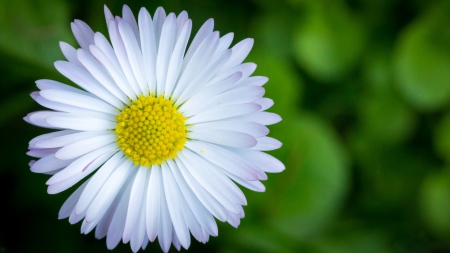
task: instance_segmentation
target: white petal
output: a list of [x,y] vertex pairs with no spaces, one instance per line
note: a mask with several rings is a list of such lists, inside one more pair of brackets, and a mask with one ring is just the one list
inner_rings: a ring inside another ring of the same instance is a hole
[[203,141],[222,145],[243,148],[249,148],[254,147],[257,143],[256,139],[251,135],[239,132],[226,130],[200,128],[202,129],[196,129],[195,131],[188,133],[188,138],[191,139]]
[[82,32],[89,43],[89,44],[93,44],[94,42],[94,33],[92,29],[84,22],[76,19],[74,22],[78,27],[80,30]]
[[230,45],[233,39],[234,35],[235,34],[231,32],[221,37],[219,41],[219,44],[215,52],[214,56],[215,56],[229,48]]
[[78,85],[84,89],[94,94],[105,101],[117,108],[122,108],[123,106],[122,102],[102,86],[91,74],[84,70],[71,63],[62,61],[56,61],[54,65],[59,72]]
[[228,149],[234,152],[260,167],[263,170],[267,172],[276,173],[283,171],[285,168],[284,164],[277,159],[266,153],[254,150],[245,149],[227,148]]
[[225,92],[218,95],[213,98],[217,104],[225,105],[230,104],[239,104],[250,103],[256,100],[261,98],[264,94],[265,93],[265,89],[258,86],[249,85],[241,87],[235,88]]
[[219,71],[215,76],[210,82],[216,82],[223,79],[236,72],[242,72],[243,74],[241,80],[244,80],[250,76],[255,70],[257,66],[253,63],[245,63],[234,67],[226,70],[221,73]]
[[44,173],[60,169],[65,167],[72,163],[74,161],[73,159],[69,160],[63,160],[57,159],[55,158],[53,153],[51,154],[46,156],[38,160],[32,165],[30,169],[32,172],[39,173]]
[[[207,67],[218,44],[219,36],[218,32],[214,32],[203,41],[199,46],[184,70],[182,66],[182,71],[178,82],[175,88],[173,93],[173,97],[178,98],[184,91],[187,86],[199,73]],[[187,54],[183,62],[183,67],[186,62]]]
[[[127,105],[128,101],[126,96],[114,81],[112,78],[100,64],[92,55],[92,54],[85,50],[79,49],[77,53],[78,58],[80,61],[92,75],[106,90],[110,91],[113,95]],[[90,46],[95,46],[94,44]],[[123,108],[118,108],[121,109]]]
[[34,124],[34,125],[46,128],[56,129],[60,129],[61,127],[56,126],[49,124],[46,120],[47,118],[51,116],[58,115],[62,114],[62,113],[51,111],[38,111],[29,114],[25,117],[27,118],[29,123]]
[[126,215],[127,215],[128,204],[130,196],[132,184],[131,182],[126,185],[122,186],[127,188],[121,198],[116,210],[111,221],[107,234],[107,248],[111,250],[111,249],[115,248],[120,241],[122,237],[125,224]]
[[64,219],[70,216],[83,191],[90,180],[91,179],[88,179],[71,194],[69,198],[65,201],[60,210],[58,215],[58,219]]
[[126,180],[128,176],[134,174],[132,163],[129,161],[125,161],[115,170],[102,187],[96,196],[87,210],[86,215],[86,222],[92,222],[100,218],[100,215],[109,207]]
[[57,131],[41,135],[38,136],[34,138],[29,142],[29,146],[31,147],[38,148],[47,148],[49,147],[44,147],[40,145],[36,146],[37,143],[40,142],[54,138],[71,134],[78,133],[78,131],[70,130],[63,130],[61,131]]
[[202,142],[194,141],[188,141],[185,146],[205,159],[211,162],[233,174],[245,180],[252,181],[257,180],[257,176],[249,165],[242,160],[239,156],[232,152],[214,145]]
[[157,93],[158,96],[164,93],[165,89],[165,84],[167,77],[167,72],[171,57],[174,48],[176,33],[176,19],[174,14],[170,13],[165,20],[162,28],[160,41],[158,50],[158,54],[156,64]]
[[76,65],[81,68],[85,69],[84,67],[79,60],[78,61],[76,50],[77,52],[77,50],[67,43],[63,42],[60,42],[60,47],[62,52],[67,60],[72,63]]
[[[205,87],[190,98],[184,103],[180,106],[179,111],[183,113],[183,115],[187,116],[191,116],[197,113],[206,106],[202,106],[205,104],[208,104],[208,100],[223,91],[227,89],[237,82],[241,78],[242,74],[240,71],[234,74],[223,80]],[[207,108],[211,107],[206,107]]]
[[112,106],[106,103],[101,100],[88,96],[83,95],[67,91],[61,90],[45,89],[47,90],[40,91],[39,94],[46,99],[52,101],[74,106],[86,109],[102,112],[114,115],[117,115],[118,111]]
[[247,104],[232,105],[218,106],[214,107],[211,109],[196,115],[190,118],[185,121],[186,124],[194,124],[198,123],[225,119],[241,115],[249,114],[250,113],[259,111],[261,109],[261,105],[251,103]]
[[188,50],[186,54],[182,69],[182,73],[193,56],[197,49],[200,45],[206,38],[212,34],[214,26],[214,20],[211,18],[206,21],[199,30],[195,36],[191,44],[190,45]]
[[58,159],[64,159],[62,160],[72,159],[80,156],[97,149],[107,145],[115,141],[117,137],[114,133],[109,133],[107,134],[101,135],[90,138],[83,140],[78,141],[68,145],[62,148],[55,153],[55,157]]
[[259,192],[264,192],[265,190],[265,186],[258,180],[254,181],[250,181],[244,180],[226,171],[223,172],[234,181],[242,186],[254,191]]
[[262,106],[261,111],[264,111],[268,109],[274,105],[274,101],[272,99],[266,98],[261,98],[253,102],[258,104]]
[[169,251],[172,239],[172,233],[173,227],[172,223],[167,204],[167,200],[163,184],[160,184],[160,215],[158,229],[158,241],[161,247],[164,252],[168,252]]
[[55,113],[53,114],[46,115],[45,120],[48,125],[58,128],[62,128],[78,130],[87,131],[98,131],[110,129],[114,129],[117,123],[110,121],[106,120],[87,116],[80,116],[69,113]]
[[140,39],[138,26],[135,18],[131,10],[128,5],[124,4],[122,11],[122,16],[125,21],[129,24],[132,29],[133,32],[138,43],[140,42]]
[[167,76],[166,81],[164,93],[166,100],[170,96],[174,87],[176,82],[178,79],[182,64],[185,51],[189,38],[192,27],[192,20],[187,20],[183,27],[180,31],[179,37],[177,39],[170,61],[167,72]]
[[[133,75],[139,86],[141,92],[145,95],[149,94],[147,86],[147,82],[146,77],[144,73],[144,65],[142,55],[137,41],[129,24],[123,20],[120,20],[118,26],[119,32],[126,50],[127,55],[128,57],[128,61],[130,65]],[[126,59],[122,60],[126,62]]]
[[36,83],[37,87],[41,90],[52,89],[68,91],[75,93],[76,93],[93,97],[98,98],[98,97],[93,94],[87,92],[73,87],[66,84],[61,83],[56,81],[44,79],[43,79],[36,81]]
[[82,193],[76,206],[75,213],[79,214],[87,210],[88,207],[100,189],[110,176],[113,171],[121,164],[125,161],[123,152],[118,152],[108,160],[91,178],[91,183],[88,184],[85,191]]
[[104,7],[104,11],[106,23],[106,25],[108,25],[110,20],[113,20],[114,18],[111,12],[107,6],[106,5],[105,3]]
[[181,244],[186,250],[190,244],[190,236],[186,221],[185,222],[183,211],[184,208],[188,208],[181,205],[182,203],[182,196],[180,192],[176,182],[171,171],[166,163],[163,163],[161,167],[162,167],[162,174],[164,187],[168,208],[173,225],[177,236]]
[[158,7],[155,12],[153,22],[154,32],[155,36],[156,48],[160,47],[159,46],[159,45],[161,34],[163,24],[166,18],[166,14],[164,9],[162,7]]
[[78,26],[73,22],[71,24],[72,33],[73,33],[75,38],[80,46],[81,47],[86,50],[88,50],[89,46],[90,43],[88,39]]
[[264,125],[270,125],[275,124],[281,121],[281,117],[278,115],[274,113],[268,112],[255,112],[257,113],[253,113],[237,116],[229,119],[238,120],[249,121],[258,123]]
[[71,224],[75,224],[82,220],[85,216],[85,213],[79,214],[81,215],[76,215],[74,211],[72,209],[72,212],[69,217],[69,223]]
[[248,55],[254,43],[254,40],[250,38],[241,41],[234,46],[233,45],[232,51],[233,51],[232,55],[228,61],[224,65],[222,68],[223,71],[241,64]]
[[42,158],[49,155],[54,155],[54,153],[59,149],[38,149],[32,148],[30,147],[28,152],[26,154],[30,156],[38,158]]
[[249,77],[240,81],[237,85],[242,86],[249,85],[262,86],[266,83],[267,83],[269,79],[267,77],[261,76],[251,76],[253,77]]
[[39,95],[39,92],[32,92],[31,96],[37,103],[49,109],[50,109],[61,112],[66,112],[75,114],[95,117],[111,121],[115,121],[114,117],[116,117],[114,115],[88,109],[82,108],[76,106],[70,105],[63,103],[51,101]]
[[51,185],[60,182],[76,175],[77,174],[83,174],[90,167],[92,167],[92,164],[97,160],[102,160],[104,154],[112,151],[113,144],[106,146],[93,151],[77,159],[64,169],[53,176],[46,182],[47,185]]
[[[124,74],[121,68],[120,64],[118,60],[115,52],[113,48],[106,37],[101,33],[97,32],[94,36],[95,45],[90,45],[91,53],[93,53],[91,48],[94,46],[98,47],[105,56],[114,67],[114,68],[117,72],[123,76],[124,76]],[[94,53],[93,55],[98,59],[96,55]],[[111,76],[113,73],[110,72]]]
[[182,175],[178,166],[173,160],[168,160],[168,164],[170,169],[171,170],[179,188],[181,193],[182,193],[184,198],[193,214],[201,226],[212,235],[217,236],[218,230],[217,225],[214,219],[211,214],[197,197],[196,195],[186,182]]
[[[117,61],[118,68],[110,58],[115,58],[116,61],[117,59],[115,55],[111,57],[107,57],[105,53],[101,49],[95,45],[90,45],[91,52],[96,58],[103,66],[108,72],[114,80],[117,85],[121,90],[126,95],[133,100],[137,98],[131,86],[128,82],[123,73],[118,62]],[[127,104],[131,103],[128,100],[126,103]]]
[[269,129],[265,126],[257,123],[245,121],[231,120],[222,120],[220,121],[214,121],[205,123],[201,123],[190,126],[189,130],[193,132],[199,129],[216,129],[227,130],[244,133],[248,134],[254,137],[260,137],[265,136],[269,133]]
[[[123,236],[123,243],[127,243],[131,238],[132,234],[135,229],[139,217],[139,213],[141,209],[141,205],[145,205],[145,192],[147,184],[147,176],[148,168],[141,166],[138,170],[135,179],[134,179],[129,201],[127,214]],[[140,242],[139,245],[140,246],[142,242]]]
[[[208,211],[218,219],[223,222],[227,220],[226,210],[222,204],[216,199],[206,190],[200,185],[187,169],[184,162],[178,157],[176,160],[178,167],[181,172],[184,179],[189,187],[186,189],[191,189],[192,191],[198,199]],[[172,171],[175,172],[175,170]]]
[[115,20],[111,20],[108,26],[108,30],[110,35],[110,37],[116,56],[121,67],[128,82],[131,86],[133,90],[136,95],[141,94],[140,88],[136,80],[128,58],[127,51],[125,47],[124,43],[119,32],[118,24]]
[[62,132],[63,134],[51,136],[50,138],[46,138],[42,140],[37,140],[39,141],[35,142],[35,146],[39,148],[53,148],[62,147],[73,143],[77,141],[83,140],[97,136],[107,134],[111,132],[107,131],[97,131],[83,132],[79,132],[72,130],[63,130],[65,131],[55,132],[56,133],[60,133]]
[[151,170],[150,180],[148,186],[146,198],[146,217],[147,233],[149,240],[153,242],[158,234],[158,223],[160,215],[160,196],[161,194],[160,189],[160,185],[162,181],[161,176],[161,170],[159,166],[152,166],[150,170]]
[[69,188],[87,176],[91,173],[107,160],[113,153],[115,152],[111,151],[100,156],[87,166],[85,170],[65,180],[56,183],[49,186],[47,190],[48,194],[56,194],[61,192]]
[[172,241],[175,248],[179,251],[181,250],[181,244],[174,230],[173,229],[172,236]]
[[180,36],[182,30],[185,23],[188,19],[188,13],[186,11],[182,11],[177,17],[177,35],[176,40],[177,38],[177,41]]
[[176,104],[180,104],[198,92],[202,91],[204,86],[208,86],[214,84],[218,84],[218,82],[215,83],[207,82],[227,60],[231,54],[231,50],[227,50],[221,53],[206,66],[185,88],[182,92],[176,103]]
[[[239,212],[238,204],[235,202],[229,194],[230,190],[225,182],[226,181],[218,180],[212,176],[217,174],[210,170],[205,170],[211,168],[206,160],[202,158],[198,159],[198,156],[190,151],[186,150],[182,150],[184,151],[178,155],[189,172],[202,187],[207,191],[216,199],[228,210],[237,213]],[[221,179],[225,178],[224,175]]]
[[144,68],[148,82],[148,87],[151,93],[154,93],[156,89],[156,63],[157,53],[155,37],[154,28],[152,20],[149,13],[145,8],[141,8],[138,19],[140,30],[141,45],[144,64]]
[[[137,252],[142,246],[144,242],[145,241],[149,242],[145,232],[146,223],[145,222],[145,204],[144,202],[141,206],[138,216],[138,221],[133,232],[132,236],[130,240],[130,244],[133,251],[133,252]],[[148,170],[148,168],[145,169]],[[145,194],[144,197],[145,199]]]
[[240,219],[238,215],[239,214],[233,214],[235,213],[228,212],[228,217],[227,222],[232,226],[236,228],[238,227],[240,223]]
[[280,148],[282,145],[283,144],[279,141],[273,138],[269,137],[259,137],[261,138],[257,138],[258,144],[250,149],[257,150],[268,151]]

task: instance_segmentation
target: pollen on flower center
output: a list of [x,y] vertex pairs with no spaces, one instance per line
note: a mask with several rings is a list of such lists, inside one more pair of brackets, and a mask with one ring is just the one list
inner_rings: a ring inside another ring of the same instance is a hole
[[187,129],[185,123],[186,118],[179,112],[172,101],[165,99],[163,95],[158,97],[141,95],[137,100],[132,101],[131,105],[127,107],[116,117],[117,123],[115,131],[117,137],[116,141],[118,146],[134,164],[149,167],[156,164],[160,164],[164,161],[177,157],[177,152],[183,149],[186,141]]

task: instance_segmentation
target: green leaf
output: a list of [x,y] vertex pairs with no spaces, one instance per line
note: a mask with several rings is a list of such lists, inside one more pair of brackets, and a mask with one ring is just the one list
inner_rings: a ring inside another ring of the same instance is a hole
[[321,81],[327,81],[336,79],[346,74],[356,63],[365,45],[365,37],[363,27],[346,5],[339,1],[321,1],[309,4],[306,14],[305,19],[297,23],[297,28],[294,37],[294,49],[296,58],[299,64],[304,68],[315,78]]
[[326,228],[328,224],[338,213],[346,195],[349,181],[349,165],[345,151],[332,128],[318,118],[305,114],[300,117],[287,127],[285,132],[292,140],[286,148],[291,153],[286,165],[286,170],[277,179],[275,186],[277,190],[270,201],[272,212],[270,222],[276,230],[292,238],[304,238],[318,233]]
[[447,17],[450,10],[450,2],[441,0],[441,4],[435,6],[429,9],[424,16],[414,22],[402,33],[396,46],[395,61],[395,72],[398,82],[398,86],[404,97],[415,107],[421,110],[434,110],[439,108],[446,104],[450,98],[450,23]]

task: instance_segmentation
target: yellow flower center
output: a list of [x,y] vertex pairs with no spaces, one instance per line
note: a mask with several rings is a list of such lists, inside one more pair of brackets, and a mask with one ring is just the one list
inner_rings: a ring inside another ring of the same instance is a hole
[[137,100],[132,101],[131,105],[127,107],[116,117],[117,123],[115,131],[117,137],[116,141],[118,146],[134,164],[149,167],[156,164],[160,165],[164,161],[177,157],[177,152],[182,150],[186,141],[187,131],[185,123],[186,118],[179,112],[172,101],[165,99],[163,95],[158,97],[141,95]]

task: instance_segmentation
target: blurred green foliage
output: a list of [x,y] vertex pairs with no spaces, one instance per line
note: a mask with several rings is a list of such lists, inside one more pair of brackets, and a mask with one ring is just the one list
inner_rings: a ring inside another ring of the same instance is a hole
[[[115,14],[120,14],[122,5],[127,3],[135,13],[144,5],[152,14],[158,5],[170,12],[187,11],[192,19],[195,32],[210,17],[215,18],[215,27],[223,34],[235,32],[235,42],[248,37],[255,37],[255,46],[247,60],[259,64],[255,75],[269,76],[270,81],[265,87],[267,96],[276,102],[270,110],[282,116],[283,122],[271,127],[271,136],[284,142],[282,149],[270,152],[286,164],[284,173],[270,175],[265,194],[244,190],[249,204],[245,209],[246,216],[237,230],[226,224],[219,224],[219,236],[205,245],[193,241],[190,252],[291,252],[332,253],[450,252],[450,0],[286,0],[202,1],[139,0],[121,1],[19,0],[11,1],[1,0],[0,5],[0,99],[2,143],[0,178],[0,188],[3,192],[0,252],[107,252],[104,240],[97,241],[93,235],[79,235],[79,225],[72,226],[65,220],[57,221],[57,212],[70,191],[53,196],[47,195],[45,183],[47,176],[29,172],[25,151],[30,138],[48,131],[25,124],[22,119],[28,112],[41,109],[27,95],[35,89],[33,82],[38,79],[53,79],[67,82],[53,67],[53,61],[63,59],[58,43],[63,40],[75,46],[69,23],[75,18],[85,20],[95,31],[106,32],[102,6],[106,3]],[[128,245],[119,245],[115,252],[131,252]],[[159,245],[152,243],[147,251],[160,252]]]

